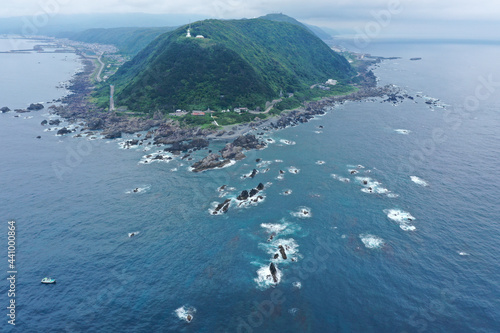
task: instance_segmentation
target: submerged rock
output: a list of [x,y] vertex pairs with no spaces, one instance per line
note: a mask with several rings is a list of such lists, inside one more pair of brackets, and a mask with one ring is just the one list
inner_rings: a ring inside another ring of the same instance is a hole
[[3,113],[5,113],[11,111],[8,107],[2,107],[1,109],[0,107],[0,111]]

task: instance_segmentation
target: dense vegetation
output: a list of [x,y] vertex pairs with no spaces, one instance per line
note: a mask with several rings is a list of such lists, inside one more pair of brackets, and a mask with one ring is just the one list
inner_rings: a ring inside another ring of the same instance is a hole
[[90,29],[79,32],[72,32],[60,34],[60,36],[69,38],[69,39],[88,43],[111,44],[115,45],[123,54],[134,56],[157,37],[162,34],[176,29],[172,27],[146,28],[106,28]]
[[203,110],[209,108],[217,110],[236,107],[263,108],[266,102],[279,97],[280,93],[295,93],[309,89],[310,85],[332,78],[345,82],[355,74],[347,60],[333,51],[322,41],[306,28],[292,23],[272,21],[267,19],[243,20],[207,20],[191,24],[191,35],[204,35],[204,39],[186,38],[187,25],[172,32],[160,36],[119,69],[97,93],[96,97],[104,104],[109,93],[108,84],[115,84],[115,98],[117,105],[124,105],[133,111],[154,112],[158,110],[170,112],[174,109]]

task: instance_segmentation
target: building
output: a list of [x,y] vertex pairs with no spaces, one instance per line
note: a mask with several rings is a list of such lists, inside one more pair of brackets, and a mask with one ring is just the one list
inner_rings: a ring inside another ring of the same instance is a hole
[[204,116],[205,114],[205,112],[201,111],[193,111],[191,114],[194,116]]
[[196,38],[200,38],[201,39],[206,38],[202,35],[196,35],[195,39]]
[[187,31],[186,37],[188,38],[192,37],[190,33],[190,28],[188,28]]

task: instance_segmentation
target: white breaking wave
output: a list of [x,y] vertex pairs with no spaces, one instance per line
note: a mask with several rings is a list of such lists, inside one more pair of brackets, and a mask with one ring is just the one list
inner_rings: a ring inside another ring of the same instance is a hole
[[415,226],[413,226],[411,222],[415,220],[415,219],[410,213],[397,209],[387,209],[383,211],[386,213],[388,218],[398,223],[401,229],[405,231],[412,231],[416,230]]
[[394,131],[400,134],[407,135],[412,132],[410,130],[402,129],[394,129]]
[[301,282],[297,281],[296,281],[292,283],[293,287],[298,288],[296,289],[301,289],[302,285]]
[[[266,252],[272,256],[279,253],[279,257],[276,259],[272,259],[273,262],[281,262],[283,263],[292,261],[292,257],[296,262],[297,260],[299,250],[299,246],[296,241],[292,238],[286,239],[282,239],[274,237],[272,241],[264,243],[259,243],[259,247],[263,248]],[[281,245],[284,249],[288,259],[285,260],[283,259],[279,251],[279,247]]]
[[133,237],[139,234],[141,232],[137,231],[133,231],[135,232],[128,233],[128,237],[131,238],[129,237]]
[[395,197],[398,196],[393,194],[391,195],[390,196],[390,191],[386,188],[382,187],[380,182],[374,180],[368,177],[356,177],[356,179],[363,187],[365,187],[360,190],[365,193],[386,194],[391,197]]
[[151,188],[151,185],[146,185],[143,187],[138,187],[131,190],[126,191],[125,193],[128,194],[137,193],[141,193],[145,192]]
[[278,224],[266,223],[262,223],[260,226],[265,229],[270,233],[273,233],[278,234],[287,228],[287,225],[285,224]]
[[410,176],[410,179],[415,183],[419,185],[423,186],[425,187],[430,185],[424,180],[416,176]]
[[325,164],[325,161],[320,160],[316,161],[317,166],[318,165],[322,165]]
[[291,215],[295,217],[304,218],[309,218],[312,216],[311,209],[307,207],[303,206],[305,207],[299,207],[299,210],[296,212],[291,212]]
[[283,139],[280,139],[280,142],[286,145],[295,145],[296,143],[295,141]]
[[288,169],[289,173],[296,174],[298,174],[300,171],[301,170],[293,166],[290,166]]
[[350,179],[345,177],[340,176],[336,174],[331,174],[331,177],[337,180],[345,183],[349,183],[350,181]]
[[282,273],[277,266],[278,265],[275,265],[276,269],[276,274],[277,282],[274,282],[273,278],[270,271],[269,264],[268,264],[264,266],[263,266],[257,270],[257,276],[258,277],[253,280],[257,283],[257,286],[261,289],[266,289],[272,286],[276,285],[280,283],[282,278]]
[[374,235],[368,234],[360,234],[359,236],[365,247],[370,249],[374,249],[382,247],[385,243],[383,239]]
[[175,314],[176,314],[178,318],[187,322],[191,322],[194,318],[194,313],[196,313],[196,308],[185,305],[175,310]]

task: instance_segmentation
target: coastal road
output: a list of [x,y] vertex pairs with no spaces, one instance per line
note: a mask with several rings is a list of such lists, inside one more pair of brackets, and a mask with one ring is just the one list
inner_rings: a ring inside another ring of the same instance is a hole
[[101,59],[103,54],[102,52],[97,59],[100,62],[101,66],[96,76],[96,80],[99,82],[101,82],[102,81],[101,76],[103,70],[105,66],[105,65],[102,61]]

